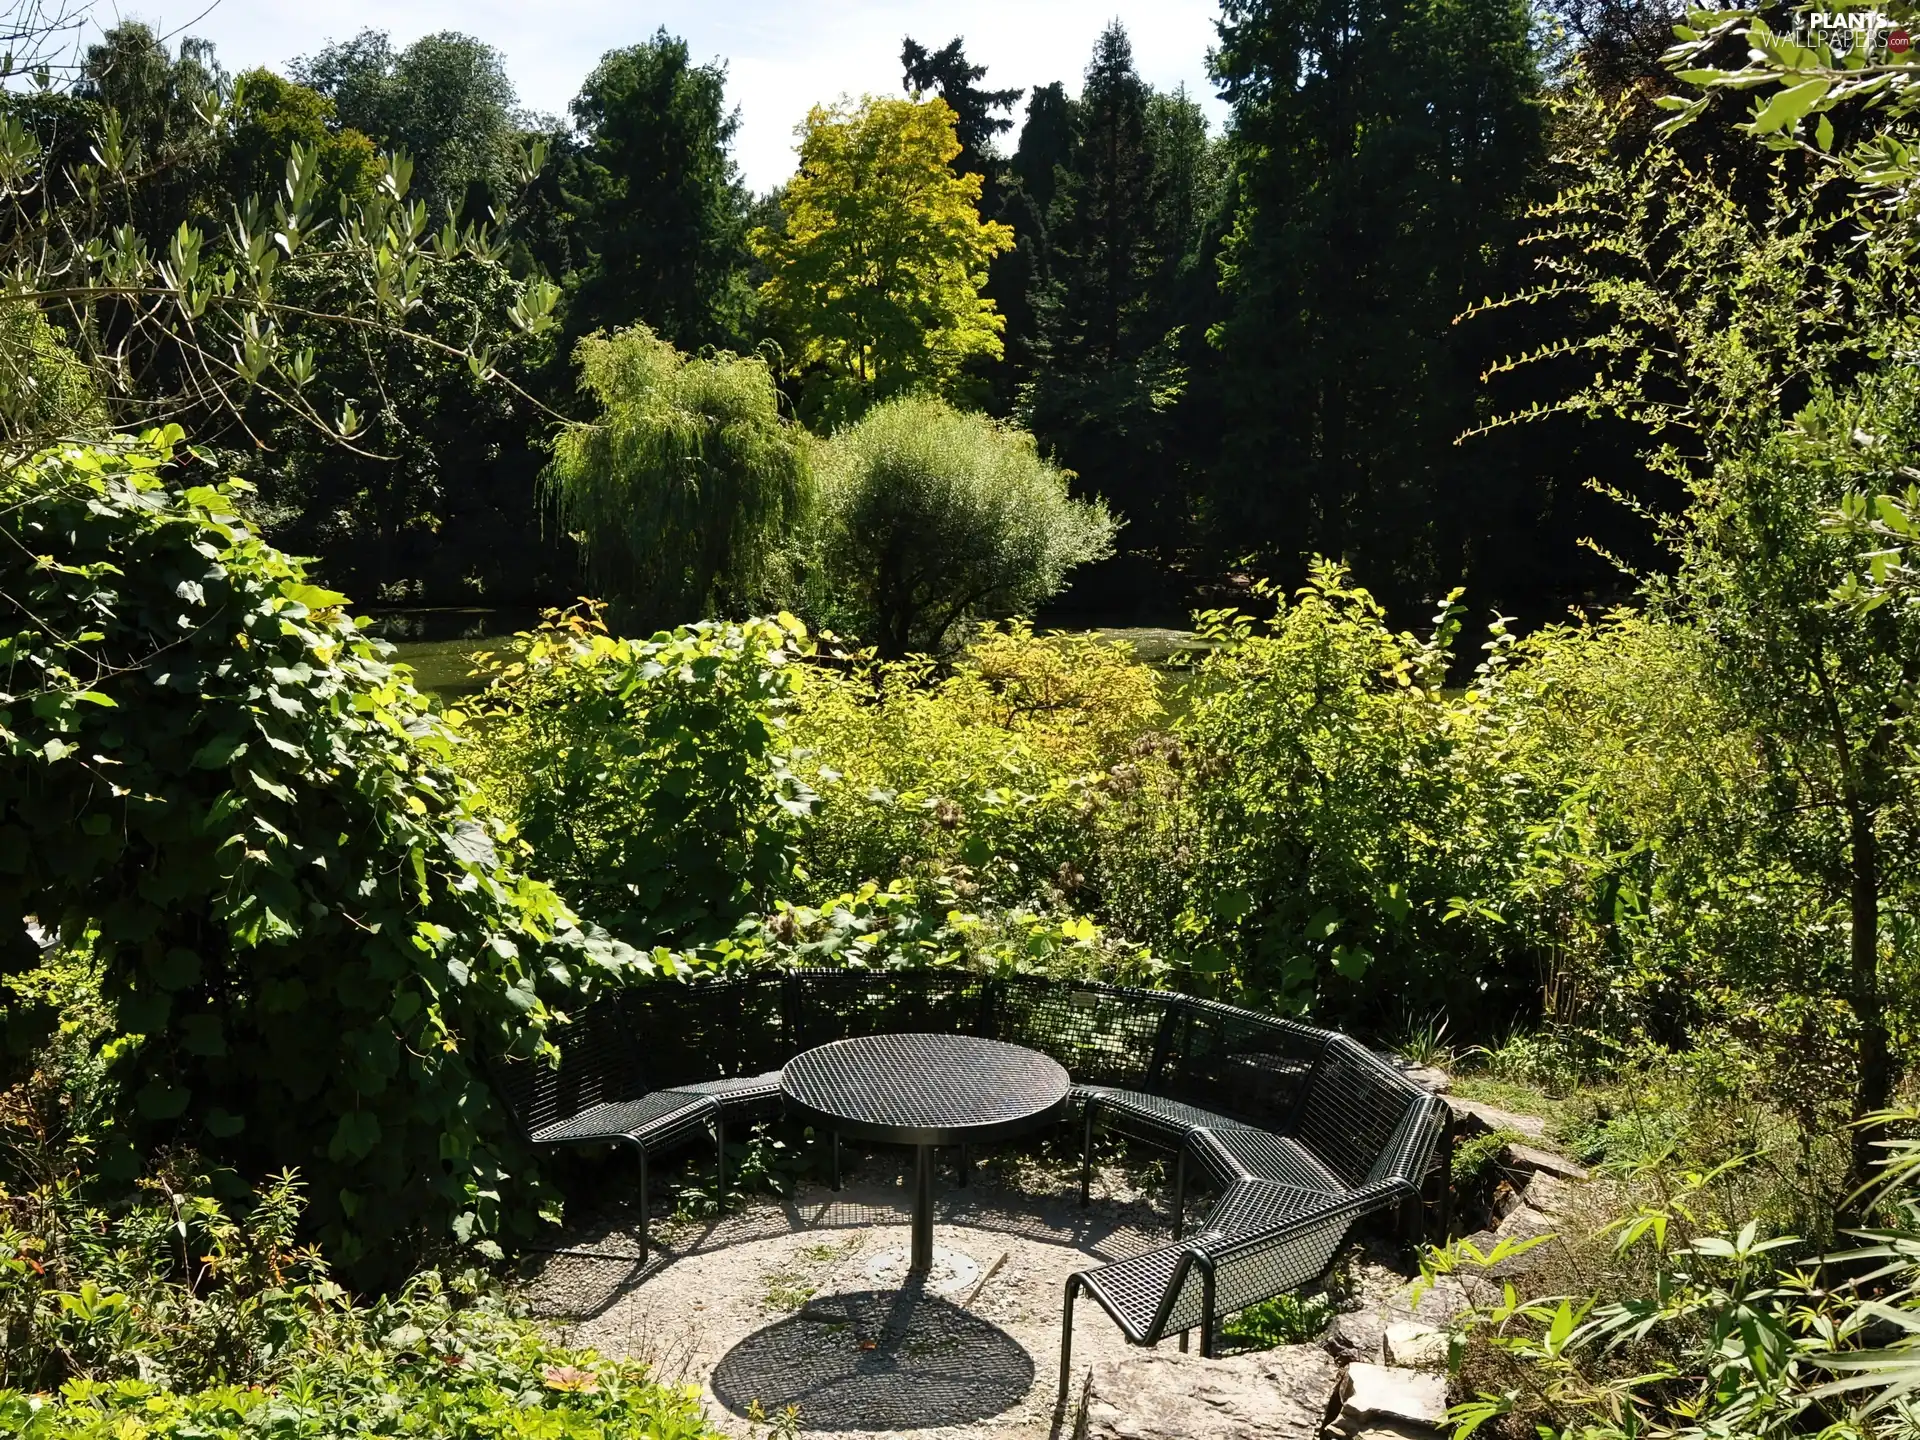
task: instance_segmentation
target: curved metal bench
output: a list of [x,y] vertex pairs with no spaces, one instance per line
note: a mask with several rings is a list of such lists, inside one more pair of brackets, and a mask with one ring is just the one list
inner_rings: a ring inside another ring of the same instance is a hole
[[[1073,1308],[1082,1291],[1101,1306],[1134,1344],[1200,1329],[1202,1353],[1211,1354],[1220,1318],[1314,1280],[1325,1271],[1354,1220],[1380,1210],[1416,1204],[1446,1122],[1446,1105],[1345,1035],[1173,992],[1019,975],[987,976],[956,970],[804,970],[649,984],[608,996],[558,1030],[559,1068],[521,1060],[494,1066],[497,1087],[532,1145],[624,1143],[638,1150],[642,1172],[642,1261],[645,1256],[647,1156],[711,1128],[724,1165],[725,1123],[779,1114],[779,1068],[802,1050],[857,1035],[927,1031],[974,1034],[1023,1045],[1054,1057],[1073,1076],[1083,1124],[1082,1202],[1089,1196],[1093,1131],[1103,1127],[1169,1150],[1176,1156],[1174,1240],[1138,1255],[1075,1273],[1065,1288],[1059,1401],[1069,1388]],[[1222,1190],[1200,1230],[1181,1234],[1188,1166],[1193,1165]]]

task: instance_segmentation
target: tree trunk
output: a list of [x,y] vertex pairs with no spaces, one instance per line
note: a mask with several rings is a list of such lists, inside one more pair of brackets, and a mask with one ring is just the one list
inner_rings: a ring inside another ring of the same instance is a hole
[[1850,819],[1851,1004],[1858,1027],[1858,1077],[1853,1109],[1852,1178],[1856,1186],[1869,1182],[1884,1162],[1886,1153],[1878,1143],[1885,1127],[1859,1124],[1865,1117],[1886,1108],[1892,1096],[1893,1074],[1878,973],[1879,858],[1872,811],[1864,807],[1853,810]]

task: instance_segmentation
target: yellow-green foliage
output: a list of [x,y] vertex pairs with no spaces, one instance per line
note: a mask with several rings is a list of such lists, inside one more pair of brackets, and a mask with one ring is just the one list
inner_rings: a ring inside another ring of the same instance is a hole
[[1163,718],[1158,677],[1124,646],[1085,636],[1037,636],[1022,622],[990,629],[952,675],[936,680],[928,662],[863,662],[846,672],[817,667],[807,673],[790,726],[796,766],[823,798],[802,852],[807,871],[818,886],[850,889],[873,877],[946,875],[995,899],[1027,899],[1057,888],[1070,896],[1086,882],[1095,840],[1091,824],[1103,775],[1128,757],[1137,739]]
[[32,436],[40,440],[90,438],[105,430],[106,416],[94,378],[42,315],[37,300],[17,293],[0,299],[0,412],[8,434]]

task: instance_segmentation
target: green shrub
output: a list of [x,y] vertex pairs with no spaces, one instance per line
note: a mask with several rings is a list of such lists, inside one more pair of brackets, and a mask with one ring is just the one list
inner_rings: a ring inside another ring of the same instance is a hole
[[790,616],[732,624],[705,621],[645,640],[614,639],[590,608],[555,617],[519,638],[518,648],[478,703],[477,742],[461,760],[490,809],[513,826],[529,866],[557,884],[589,918],[635,944],[698,943],[723,937],[749,911],[764,908],[788,877],[798,822],[809,813],[813,797],[788,771],[781,732],[809,641]]
[[880,969],[952,966],[1002,973],[1020,971],[1148,985],[1158,984],[1167,969],[1145,948],[1109,934],[1087,917],[1015,907],[976,913],[963,910],[952,890],[934,885],[924,892],[896,880],[883,887],[871,881],[850,892],[806,906],[782,901],[769,914],[744,921],[733,935],[713,945],[677,954],[657,949],[655,966],[672,974],[764,968],[846,967]]
[[974,905],[1066,902],[1082,908],[1099,903],[1090,886],[1097,838],[1089,819],[1100,802],[1101,776],[1128,758],[1135,738],[1160,718],[1159,681],[1123,647],[1086,636],[1036,636],[1022,623],[991,628],[961,656],[954,674],[938,680],[929,662],[876,662],[864,656],[848,671],[813,666],[806,672],[789,729],[795,765],[821,798],[800,850],[806,873],[818,889],[853,889],[874,877],[950,883]]
[[[1550,1434],[1587,1440],[1821,1434],[1837,1438],[1908,1433],[1908,1396],[1920,1382],[1915,1255],[1920,1255],[1920,1202],[1913,1187],[1918,1149],[1911,1139],[1897,1141],[1876,1204],[1884,1223],[1834,1255],[1755,1214],[1753,1199],[1771,1188],[1767,1178],[1738,1156],[1708,1168],[1675,1168],[1655,1160],[1627,1170],[1606,1225],[1538,1242],[1503,1242],[1484,1253],[1465,1241],[1427,1253],[1422,1277],[1450,1276],[1464,1287],[1473,1305],[1457,1322],[1466,1337],[1452,1420],[1463,1437],[1484,1426],[1501,1434]],[[1547,1248],[1519,1284],[1491,1267],[1536,1243]],[[1886,1117],[1909,1132],[1916,1116]]]
[[1172,747],[1161,746],[1107,818],[1105,894],[1132,897],[1135,929],[1204,982],[1287,1012],[1313,1009],[1331,1018],[1380,1010],[1387,996],[1403,1012],[1493,1013],[1528,1000],[1533,967],[1501,911],[1521,847],[1524,793],[1506,783],[1501,737],[1489,732],[1477,689],[1456,700],[1442,689],[1459,620],[1451,600],[1425,642],[1390,630],[1377,603],[1333,565],[1321,565],[1294,598],[1272,595],[1277,612],[1265,623],[1232,611],[1200,616],[1202,632],[1214,647],[1200,663]]
[[486,1285],[470,1276],[447,1282],[430,1272],[370,1309],[339,1312],[322,1340],[288,1357],[270,1385],[228,1383],[201,1389],[176,1388],[154,1378],[75,1379],[51,1395],[0,1389],[0,1431],[32,1440],[199,1440],[298,1435],[321,1440],[353,1436],[484,1436],[507,1440],[718,1440],[692,1388],[657,1384],[645,1365],[554,1345]]
[[[473,1240],[534,1219],[542,1197],[473,1061],[484,1051],[535,1045],[551,1011],[622,971],[619,952],[579,934],[559,896],[501,863],[493,834],[446,763],[454,741],[378,644],[291,560],[260,541],[236,515],[232,487],[171,488],[164,479],[178,431],[103,448],[53,450],[0,478],[1,665],[0,910],[55,926],[69,944],[90,943],[113,1026],[102,1042],[117,1124],[98,1155],[101,1174],[130,1182],[139,1156],[187,1145],[246,1176],[297,1167],[312,1185],[315,1228],[336,1261],[394,1274],[429,1236]],[[15,972],[38,958],[18,928],[0,953]]]
[[823,614],[833,624],[845,623],[893,660],[911,653],[945,654],[966,621],[1020,615],[1060,590],[1070,569],[1109,554],[1116,527],[1103,502],[1071,499],[1065,475],[1040,456],[1031,435],[929,397],[907,396],[882,403],[826,443],[820,458]]

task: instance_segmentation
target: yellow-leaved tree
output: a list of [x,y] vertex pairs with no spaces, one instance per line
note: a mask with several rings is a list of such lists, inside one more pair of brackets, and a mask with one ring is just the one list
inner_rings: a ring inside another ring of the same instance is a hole
[[981,176],[954,174],[948,163],[959,151],[954,112],[944,101],[865,97],[861,102],[813,108],[800,130],[800,168],[784,193],[785,230],[757,229],[749,240],[772,274],[760,291],[801,366],[815,371],[809,408],[830,422],[856,415],[876,398],[917,388],[951,394],[963,385],[969,358],[999,359],[1004,319],[981,293],[990,259],[1014,244],[1011,227],[979,217]]

